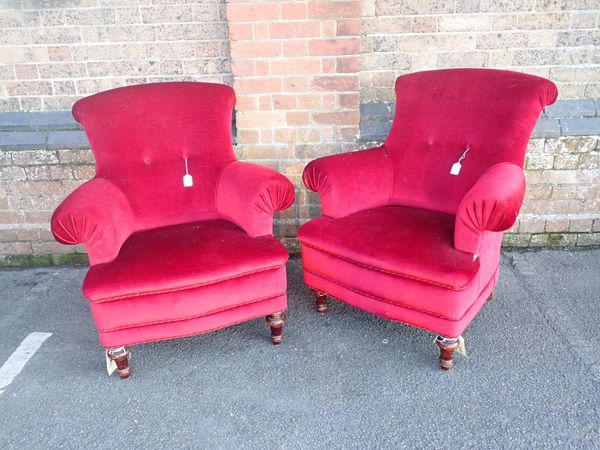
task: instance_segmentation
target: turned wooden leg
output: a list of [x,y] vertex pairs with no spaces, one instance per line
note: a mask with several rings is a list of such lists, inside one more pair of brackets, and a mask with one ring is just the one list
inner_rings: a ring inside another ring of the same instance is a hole
[[316,303],[316,307],[317,311],[320,315],[324,315],[327,313],[328,307],[327,298],[327,294],[323,292],[313,289],[311,289],[315,297]]
[[129,349],[126,347],[119,347],[117,348],[111,348],[107,350],[108,357],[116,363],[117,369],[118,374],[121,379],[127,379],[130,375],[131,372],[128,359],[129,353]]
[[458,348],[459,344],[457,338],[446,338],[440,335],[438,335],[435,342],[440,349],[440,356],[439,360],[440,364],[442,370],[448,370],[452,368],[453,364],[453,357],[454,351]]
[[271,330],[271,339],[273,344],[277,346],[281,344],[283,335],[283,327],[287,320],[284,312],[277,312],[266,317],[267,324],[268,324]]

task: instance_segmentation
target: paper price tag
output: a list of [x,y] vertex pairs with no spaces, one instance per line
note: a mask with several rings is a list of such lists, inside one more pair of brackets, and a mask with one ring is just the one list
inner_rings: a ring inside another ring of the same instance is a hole
[[185,175],[183,177],[183,186],[186,187],[192,187],[193,185],[193,177],[189,174],[188,167],[188,162],[187,158],[184,158],[185,171]]
[[459,174],[461,170],[461,163],[466,157],[470,149],[470,145],[467,145],[464,151],[456,163],[453,164],[450,171],[450,174],[455,176],[459,175]]
[[457,162],[452,165],[450,173],[451,175],[455,175],[455,176],[459,174],[461,169],[461,163]]
[[456,351],[460,354],[465,357],[468,357],[467,354],[466,350],[465,341],[462,335],[458,337],[458,347]]
[[108,375],[110,376],[117,368],[116,363],[108,357],[108,351],[109,350],[105,351],[106,367]]

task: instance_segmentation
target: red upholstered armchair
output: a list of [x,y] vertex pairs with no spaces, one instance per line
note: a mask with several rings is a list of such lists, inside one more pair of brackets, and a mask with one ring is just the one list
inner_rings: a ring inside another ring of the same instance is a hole
[[232,148],[231,121],[235,98],[233,90],[225,85],[187,82],[139,85],[111,90],[78,101],[73,108],[73,115],[84,127],[96,160],[96,176],[69,195],[53,214],[51,228],[57,240],[66,244],[84,243],[87,248],[91,265],[83,284],[83,292],[89,301],[101,342],[123,378],[129,375],[126,346],[207,332],[262,316],[267,316],[273,344],[281,343],[286,305],[286,250],[272,234],[273,212],[288,208],[294,201],[294,187],[285,177],[267,167],[236,161]]
[[303,225],[299,230],[305,282],[315,293],[318,311],[323,314],[327,311],[326,295],[385,318],[409,324],[438,334],[437,343],[441,350],[440,364],[443,369],[451,369],[453,352],[458,346],[458,339],[492,293],[498,278],[500,249],[503,232],[514,224],[524,196],[525,180],[522,167],[529,138],[543,107],[556,101],[557,89],[553,83],[543,78],[514,72],[480,69],[452,69],[415,73],[399,77],[396,82],[396,113],[390,134],[381,147],[317,159],[306,166],[303,176],[306,186],[320,195],[323,215]]

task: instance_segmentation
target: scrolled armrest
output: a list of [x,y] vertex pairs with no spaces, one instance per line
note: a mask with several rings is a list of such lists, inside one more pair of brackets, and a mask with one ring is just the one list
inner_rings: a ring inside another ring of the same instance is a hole
[[455,219],[454,244],[456,249],[470,253],[478,254],[481,236],[486,231],[502,232],[508,229],[514,224],[523,201],[526,185],[523,169],[519,166],[512,163],[499,163],[489,168],[477,181],[464,197],[459,205]]
[[303,173],[303,180],[308,189],[318,193],[321,199],[322,214],[336,219],[359,211],[389,204],[392,179],[392,173],[390,159],[388,154],[384,147],[379,147],[365,150],[328,156],[314,160],[307,165]]
[[239,161],[234,161],[223,168],[217,185],[216,200],[217,211],[223,216],[237,225],[253,237],[272,234],[273,213],[277,211],[285,210],[293,204],[295,196],[293,185],[289,180],[275,170],[256,164]]
[[91,265],[108,262],[116,257],[123,243],[133,231],[133,220],[130,204],[120,189],[111,182],[102,178],[95,178],[82,185],[70,194],[56,209],[51,220],[51,230],[57,241],[70,245],[82,243],[86,246]]

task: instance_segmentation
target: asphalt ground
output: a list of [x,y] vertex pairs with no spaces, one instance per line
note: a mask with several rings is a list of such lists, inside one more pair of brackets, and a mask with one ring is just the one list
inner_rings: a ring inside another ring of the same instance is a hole
[[600,328],[600,249],[573,250],[503,251],[501,276],[495,294],[464,334],[469,358],[457,356],[454,370],[442,373],[437,364],[438,351],[430,333],[369,315],[338,302],[332,302],[327,317],[314,312],[312,296],[302,283],[300,260],[294,259],[288,264],[289,292],[288,322],[280,349],[270,343],[267,324],[261,319],[196,337],[135,346],[132,352],[132,378],[124,381],[106,375],[104,358],[81,286],[86,268],[41,268],[0,270],[0,368],[30,332],[52,332],[0,396],[0,449],[91,448],[212,448],[433,448],[558,448],[600,448],[600,354],[596,342]]

